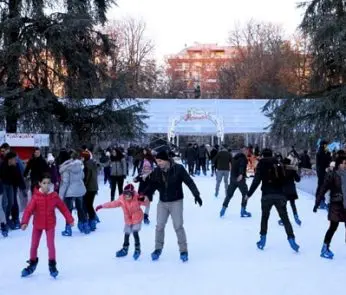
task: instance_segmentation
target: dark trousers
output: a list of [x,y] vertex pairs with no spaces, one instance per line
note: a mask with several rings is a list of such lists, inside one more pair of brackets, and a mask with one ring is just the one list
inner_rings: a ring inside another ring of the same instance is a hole
[[65,196],[64,201],[67,207],[71,213],[72,215],[73,205],[75,201],[75,206],[77,210],[78,220],[80,222],[84,223],[87,221],[86,214],[84,207],[83,201],[83,197],[66,197]]
[[139,175],[139,168],[140,162],[139,160],[135,160],[133,163],[133,172],[132,176],[134,176],[136,173],[136,171]]
[[11,213],[12,221],[19,221],[19,206],[17,196],[18,189],[17,187],[13,187],[13,204],[11,209]]
[[326,244],[329,246],[334,235],[338,227],[339,223],[339,222],[330,221],[330,225],[328,230],[327,231],[325,235],[324,242]]
[[189,162],[188,160],[188,171],[190,175],[194,175],[194,166],[195,162],[190,160]]
[[122,176],[110,176],[111,192],[111,200],[112,202],[115,198],[115,193],[117,185],[118,187],[119,197],[123,192],[124,177]]
[[94,203],[95,197],[97,192],[95,191],[87,191],[87,192],[84,197],[85,212],[86,212],[89,219],[90,220],[91,220],[95,219],[96,213],[94,209]]
[[196,170],[201,171],[202,168],[203,173],[206,174],[206,158],[199,158],[198,165],[198,169]]
[[7,224],[9,224],[10,220],[11,212],[13,206],[14,200],[14,189],[13,185],[3,184],[3,200],[2,204],[6,219]]
[[[324,182],[324,180],[326,173],[324,172],[319,172],[318,174],[317,172],[318,181],[316,193],[316,197],[317,197],[322,186]],[[322,201],[325,202],[325,198],[323,195]]]
[[293,214],[295,215],[299,214],[297,212],[297,208],[295,202],[295,200],[291,200],[289,201],[292,209]]
[[270,212],[273,205],[276,209],[283,223],[288,239],[293,238],[295,237],[293,231],[293,229],[288,217],[287,210],[287,201],[283,199],[262,199],[261,204],[262,209],[261,228],[260,235],[267,235],[268,223]]
[[110,182],[110,176],[111,168],[109,166],[105,166],[107,167],[104,167],[104,184],[107,184],[105,183]]
[[245,208],[247,205],[247,201],[245,200],[246,194],[247,196],[248,188],[246,182],[244,178],[240,181],[239,182],[235,179],[231,177],[231,181],[228,187],[227,191],[227,195],[223,203],[223,207],[228,207],[229,203],[233,196],[237,188],[239,189],[242,195],[242,199],[241,206]]

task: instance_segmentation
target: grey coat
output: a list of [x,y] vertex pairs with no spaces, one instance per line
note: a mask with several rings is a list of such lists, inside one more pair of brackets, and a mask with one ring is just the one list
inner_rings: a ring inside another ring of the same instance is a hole
[[60,167],[61,182],[59,191],[59,195],[63,198],[74,197],[80,197],[84,196],[86,192],[86,188],[84,184],[84,180],[83,163],[79,160],[72,160],[72,159],[63,163]]
[[110,162],[111,174],[111,176],[126,176],[127,172],[126,162],[125,158],[123,158],[119,161],[116,161]]

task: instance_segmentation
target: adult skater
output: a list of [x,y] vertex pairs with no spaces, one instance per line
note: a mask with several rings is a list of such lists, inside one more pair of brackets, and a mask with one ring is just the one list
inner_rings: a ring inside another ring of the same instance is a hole
[[[301,221],[299,217],[295,201],[298,199],[298,196],[295,182],[300,182],[301,179],[298,170],[298,166],[296,165],[291,165],[291,160],[288,158],[283,159],[283,161],[285,169],[285,179],[283,187],[283,191],[285,195],[291,206],[293,212],[294,218],[296,223],[300,226],[302,222]],[[278,224],[283,225],[282,219],[281,221],[280,219]]]
[[183,198],[184,198],[182,185],[183,181],[188,187],[194,196],[196,205],[202,206],[202,199],[200,198],[200,194],[194,182],[183,166],[170,160],[168,154],[162,151],[157,154],[156,159],[158,167],[155,168],[148,178],[149,180],[148,185],[144,193],[146,195],[152,195],[157,189],[159,192],[159,197],[160,199],[157,206],[157,220],[155,242],[155,251],[151,254],[152,260],[158,260],[162,252],[164,244],[165,227],[169,216],[172,216],[173,225],[177,236],[180,253],[180,259],[184,262],[188,260],[188,252],[186,234],[183,225]]
[[248,189],[246,182],[246,173],[248,161],[246,156],[247,152],[247,148],[243,146],[240,153],[239,153],[233,158],[231,168],[231,179],[228,188],[227,192],[226,197],[223,203],[223,206],[220,212],[220,217],[223,217],[225,213],[229,203],[233,196],[237,188],[239,189],[242,195],[241,210],[241,217],[251,217],[251,213],[246,211],[247,201],[246,196]]
[[330,225],[325,235],[324,241],[320,256],[324,258],[332,259],[334,255],[330,248],[330,244],[334,234],[338,228],[339,222],[346,222],[346,158],[343,156],[337,158],[335,162],[335,166],[334,170],[328,173],[325,178],[324,182],[319,191],[317,197],[313,212],[316,213],[318,208],[323,200],[326,193],[330,190],[330,202],[328,214],[328,220],[330,221]]
[[215,197],[218,197],[220,185],[223,178],[225,190],[225,196],[227,196],[228,182],[229,177],[231,168],[232,156],[230,152],[229,153],[226,146],[222,146],[220,150],[214,157],[212,161],[213,161],[215,169],[216,176],[216,180]]
[[287,204],[286,197],[283,192],[283,186],[285,179],[285,171],[283,166],[273,155],[272,151],[269,149],[264,149],[262,153],[262,158],[259,162],[256,168],[256,172],[253,181],[249,190],[247,199],[251,197],[257,188],[261,183],[262,197],[261,202],[262,212],[260,236],[260,240],[257,244],[257,247],[261,250],[265,248],[269,216],[272,206],[275,206],[282,221],[286,231],[289,243],[292,249],[298,252],[300,246],[296,244],[292,226],[289,220],[287,212]]
[[[324,182],[324,179],[326,174],[326,170],[329,166],[332,160],[330,152],[328,150],[327,143],[328,145],[327,141],[323,140],[320,143],[319,149],[316,155],[316,170],[318,179],[318,183],[316,193],[316,200],[319,193],[319,191],[321,187]],[[327,206],[325,201],[325,197],[323,196],[321,201],[320,202],[320,209],[327,209]]]

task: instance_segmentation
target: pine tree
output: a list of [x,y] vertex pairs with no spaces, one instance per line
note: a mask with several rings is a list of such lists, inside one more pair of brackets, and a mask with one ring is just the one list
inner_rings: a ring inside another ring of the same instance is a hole
[[[7,132],[26,131],[32,131],[53,132],[59,130],[71,130],[79,142],[89,140],[91,136],[101,130],[111,132],[123,133],[113,129],[116,125],[120,131],[127,130],[126,134],[133,135],[143,129],[143,123],[138,113],[143,110],[141,103],[128,101],[122,95],[125,86],[120,84],[121,76],[117,81],[111,77],[107,68],[107,59],[114,49],[114,44],[98,28],[106,23],[106,13],[115,0],[66,0],[62,6],[61,1],[41,0],[13,0],[0,3],[2,12],[0,22],[0,97],[5,98],[1,112],[5,120]],[[53,89],[55,85],[60,85],[67,99],[63,101],[59,100]],[[91,103],[91,97],[105,97],[104,103],[97,105]],[[51,10],[60,11],[51,13],[46,12]],[[133,125],[130,120],[134,121]]]
[[309,134],[315,134],[316,138],[323,137],[333,140],[345,140],[346,128],[346,28],[346,2],[342,0],[314,0],[300,4],[300,6],[306,9],[305,14],[300,27],[303,33],[307,35],[310,39],[311,45],[311,74],[310,78],[311,88],[311,92],[306,97],[302,98],[287,99],[281,102],[270,101],[264,109],[272,121],[270,128],[274,136],[288,139],[291,138],[305,137]]

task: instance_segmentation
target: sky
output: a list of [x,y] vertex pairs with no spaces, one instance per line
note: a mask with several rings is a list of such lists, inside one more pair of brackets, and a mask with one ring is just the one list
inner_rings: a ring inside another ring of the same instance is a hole
[[294,33],[302,18],[303,11],[296,8],[297,3],[301,0],[185,0],[117,0],[118,6],[111,9],[108,14],[109,20],[117,19],[129,16],[142,19],[147,23],[147,37],[152,39],[155,44],[155,55],[158,59],[162,59],[166,55],[177,53],[186,46],[192,45],[196,42],[201,43],[216,43],[220,45],[227,45],[227,38],[230,31],[234,28],[237,23],[243,24],[252,19],[260,21],[271,22],[282,25],[287,36]]

